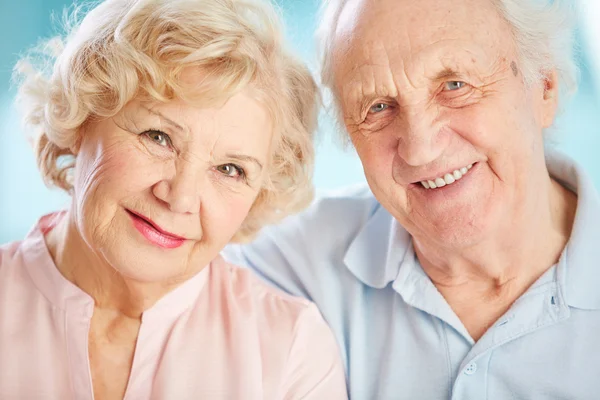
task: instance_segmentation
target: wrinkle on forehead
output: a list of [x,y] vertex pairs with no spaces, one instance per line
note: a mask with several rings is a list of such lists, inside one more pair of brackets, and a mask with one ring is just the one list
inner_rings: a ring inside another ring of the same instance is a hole
[[398,46],[397,51],[408,52],[421,52],[420,46],[428,46],[438,38],[452,38],[488,42],[495,39],[489,35],[503,31],[510,35],[510,28],[491,1],[471,0],[348,0],[341,11],[335,31],[334,46],[336,51],[348,52],[350,48],[356,46],[356,40],[368,42],[382,40],[389,44],[393,42]]

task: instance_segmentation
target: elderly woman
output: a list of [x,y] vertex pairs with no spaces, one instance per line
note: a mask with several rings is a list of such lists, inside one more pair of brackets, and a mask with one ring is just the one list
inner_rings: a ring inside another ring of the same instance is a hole
[[600,392],[600,245],[600,198],[589,177],[575,162],[558,153],[544,150],[544,132],[553,125],[560,99],[576,84],[569,3],[549,0],[331,0],[326,3],[321,33],[324,57],[323,79],[339,109],[339,116],[363,164],[369,187],[357,187],[317,201],[308,211],[272,229],[266,229],[252,245],[230,248],[230,257],[250,265],[285,290],[314,300],[335,332],[345,356],[351,399],[597,399]]
[[[18,69],[26,75],[20,90],[26,121],[37,134],[36,149],[38,164],[46,181],[71,193],[72,201],[68,210],[43,217],[25,240],[0,247],[0,399],[224,399],[346,399],[343,367],[335,340],[313,304],[294,298],[260,283],[250,272],[229,266],[218,254],[227,243],[250,238],[260,227],[304,206],[310,198],[311,135],[316,115],[316,88],[307,70],[284,51],[271,5],[259,0],[108,0],[91,11],[59,50],[49,77],[34,68],[31,62],[23,61]],[[56,39],[44,48],[57,47]]]

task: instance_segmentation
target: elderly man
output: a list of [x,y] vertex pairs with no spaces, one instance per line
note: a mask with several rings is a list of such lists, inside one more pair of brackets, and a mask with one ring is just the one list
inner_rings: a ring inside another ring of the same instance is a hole
[[544,131],[553,125],[560,99],[576,84],[568,4],[545,0],[329,0],[322,20],[323,80],[332,93],[341,120],[363,164],[369,187],[357,187],[317,201],[310,210],[262,233],[253,244],[229,249],[229,257],[256,270],[267,280],[289,292],[315,300],[334,332],[345,357],[350,394],[353,399],[597,399],[600,391],[600,199],[588,176],[571,159],[544,150]]

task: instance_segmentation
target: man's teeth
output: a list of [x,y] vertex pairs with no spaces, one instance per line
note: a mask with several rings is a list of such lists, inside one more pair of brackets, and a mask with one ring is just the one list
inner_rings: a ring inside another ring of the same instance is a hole
[[441,177],[436,178],[433,180],[421,181],[422,186],[427,189],[433,189],[440,188],[453,183],[459,180],[471,169],[473,165],[469,164],[468,166],[458,169]]

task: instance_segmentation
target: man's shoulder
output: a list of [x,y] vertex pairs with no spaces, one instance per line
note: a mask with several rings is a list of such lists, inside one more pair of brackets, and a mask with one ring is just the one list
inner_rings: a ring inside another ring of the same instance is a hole
[[331,207],[340,209],[349,212],[355,211],[357,208],[369,210],[379,205],[369,187],[366,183],[362,183],[331,190],[324,190],[318,191],[314,200],[308,210],[313,212],[323,208]]
[[303,212],[286,218],[279,224],[263,228],[252,243],[242,244],[232,244],[226,247],[222,253],[227,260],[236,264],[250,267],[263,279],[289,293],[311,299],[318,304],[322,299],[322,293],[332,293],[337,282],[338,286],[355,280],[343,261],[348,250],[366,228],[371,225],[371,221],[380,216],[387,218],[387,213],[382,208],[366,185],[356,185],[333,191],[319,193],[312,204]]
[[355,201],[361,199],[375,199],[367,183],[359,183],[332,189],[321,189],[317,191],[315,202],[326,199],[351,200]]
[[304,211],[286,218],[278,225],[266,229],[279,234],[291,233],[295,236],[317,235],[321,237],[329,232],[334,232],[338,235],[351,234],[359,230],[380,207],[377,201],[366,184],[359,184],[339,189],[319,192],[309,207]]

